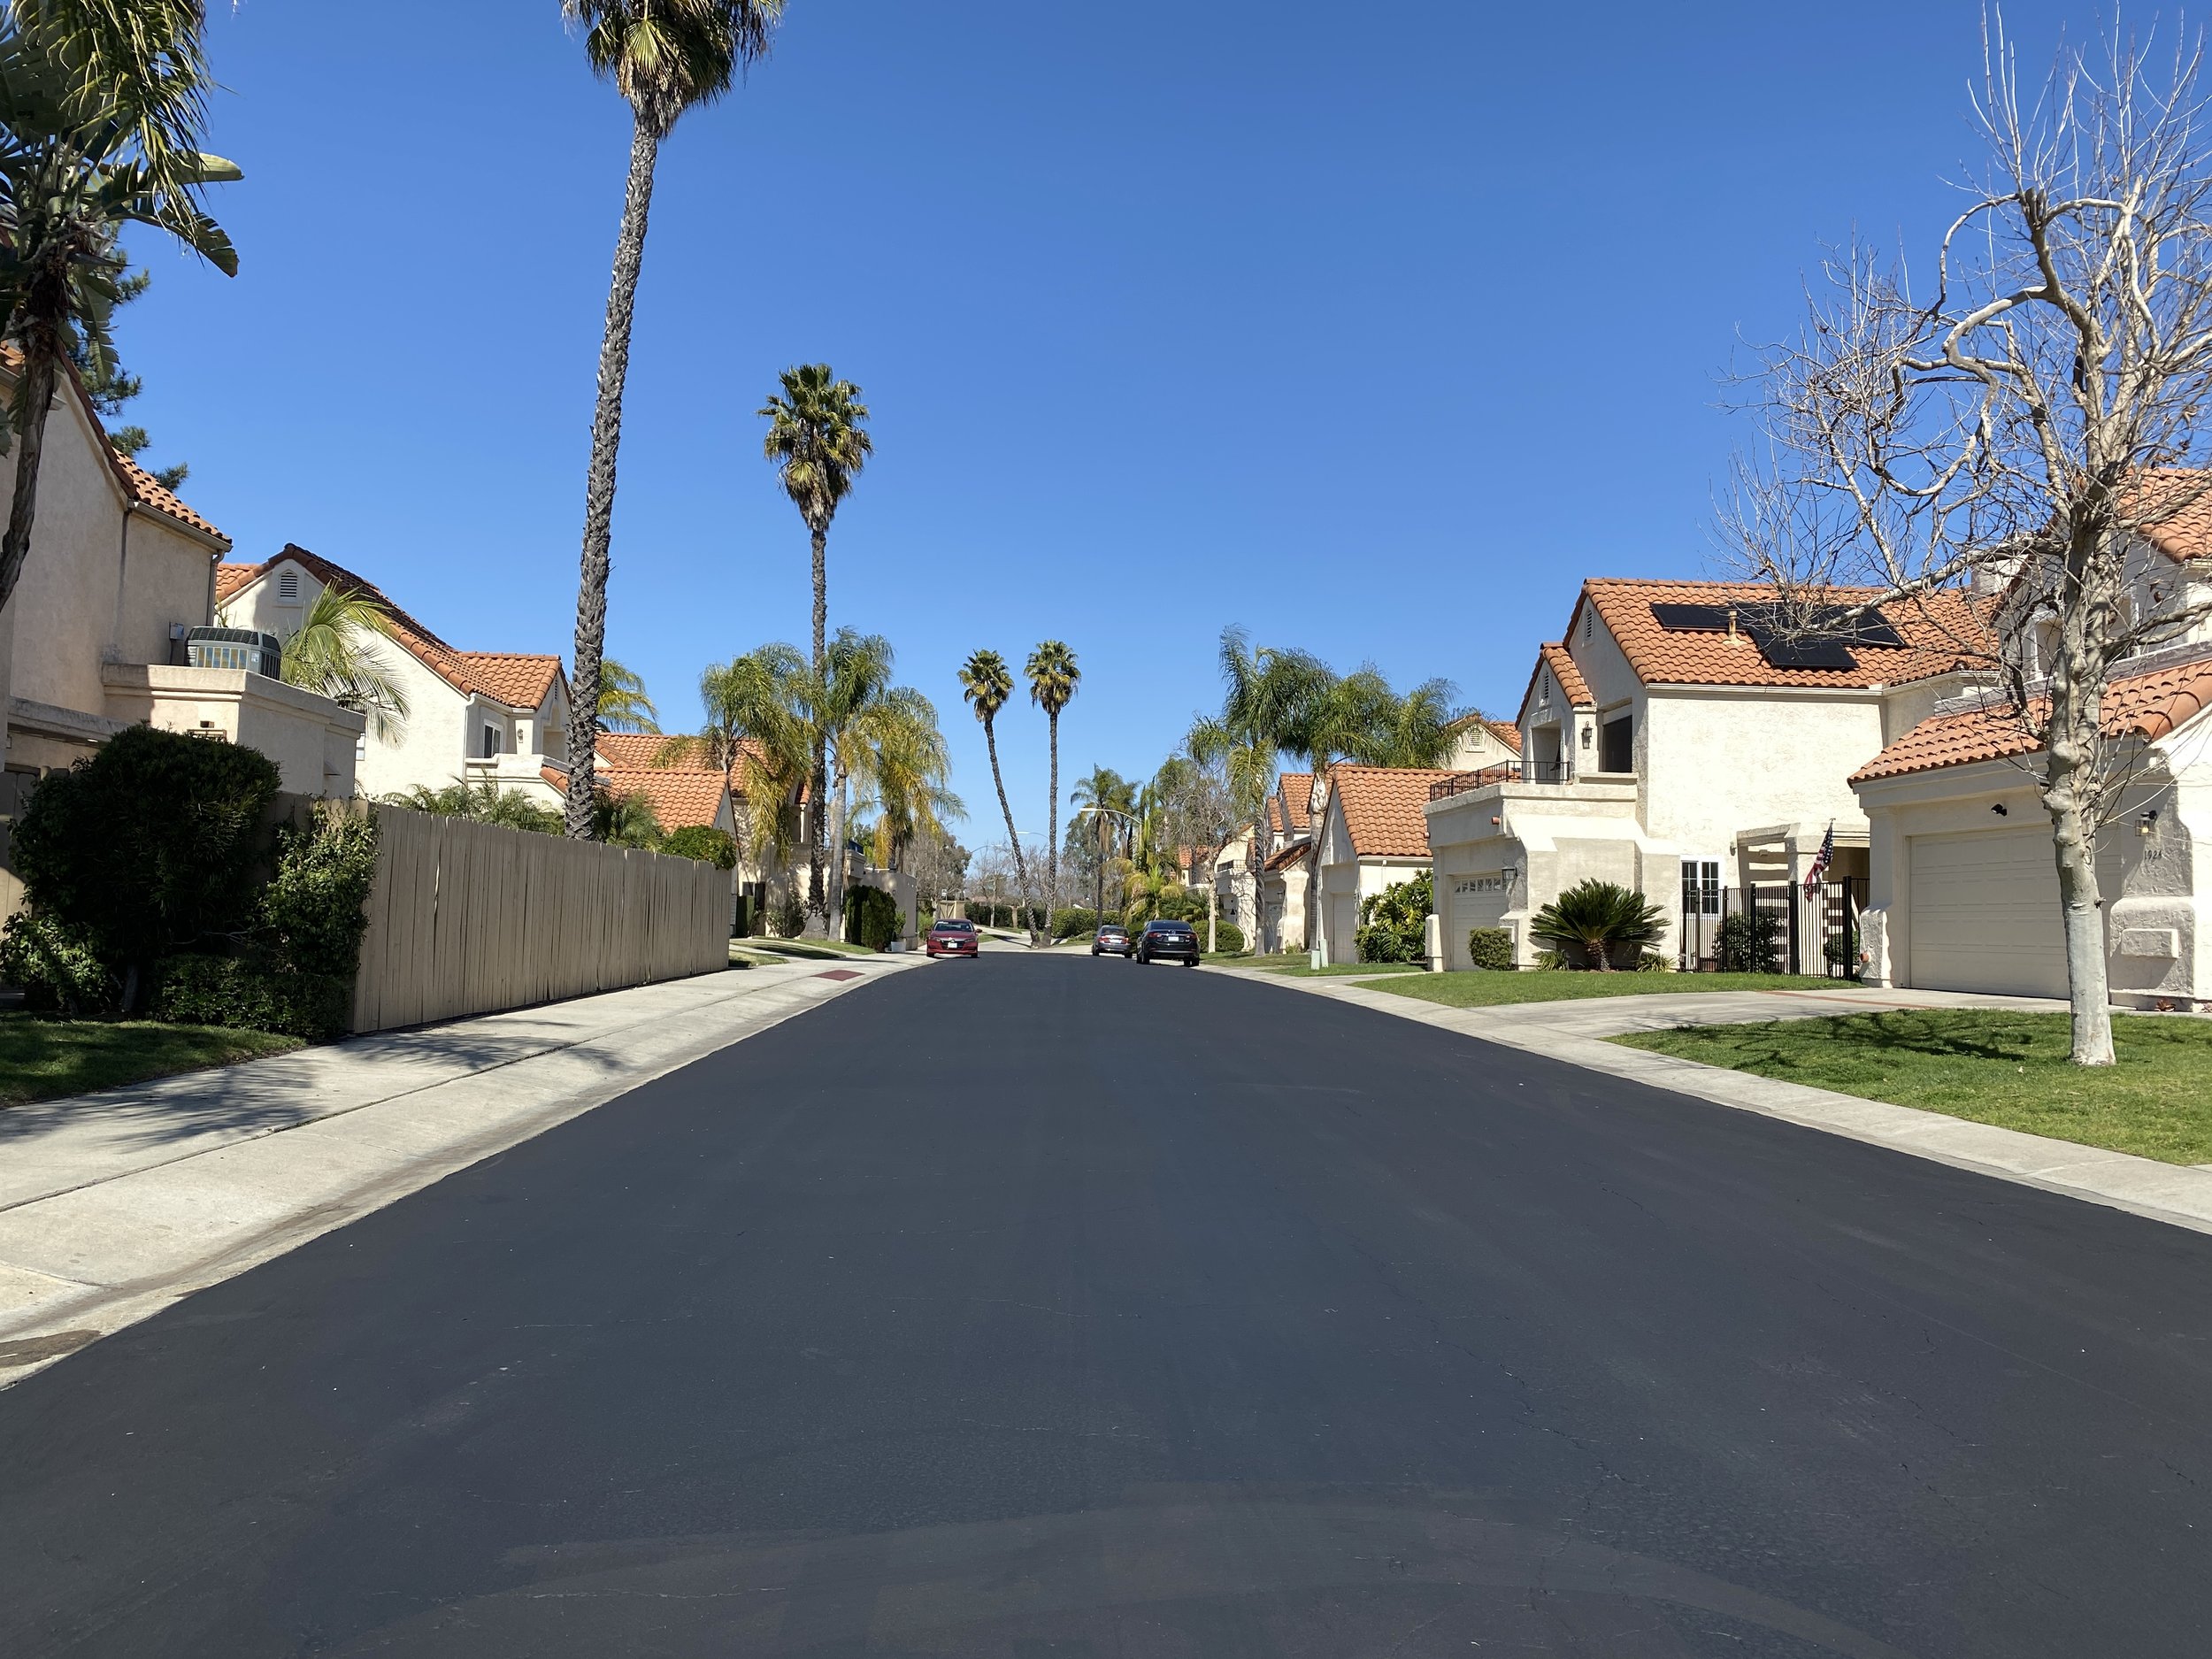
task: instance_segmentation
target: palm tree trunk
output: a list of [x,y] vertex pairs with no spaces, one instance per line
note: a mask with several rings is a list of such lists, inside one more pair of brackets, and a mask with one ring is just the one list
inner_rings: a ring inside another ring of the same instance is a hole
[[35,518],[44,433],[58,380],[60,356],[45,329],[25,333],[24,384],[18,388],[25,419],[18,438],[15,475],[6,529],[0,540],[0,607],[4,607],[19,581],[27,557]]
[[597,712],[605,632],[611,518],[615,495],[623,398],[635,303],[648,227],[658,142],[651,126],[634,114],[633,144],[603,333],[588,479],[586,518],[581,557],[569,725],[569,772],[565,826],[569,838],[591,840]]
[[995,745],[994,726],[987,719],[984,723],[987,749],[997,795],[1009,836],[1010,845],[1016,866],[1018,895],[1026,891],[1026,875],[1021,849],[1004,787]]
[[1052,934],[1052,911],[1057,900],[1057,733],[1058,711],[1055,710],[1049,713],[1049,786],[1047,889],[1043,902],[1042,942],[1049,943]]
[[[825,887],[823,815],[826,810],[825,795],[827,787],[826,733],[818,733],[814,749],[811,788],[817,806],[810,820],[810,910],[823,917],[827,929],[828,903]],[[811,571],[813,588],[812,630],[812,666],[818,687],[823,685],[826,671],[826,528],[811,529]]]
[[842,940],[844,930],[844,887],[848,780],[841,762],[829,792],[829,843],[830,857],[827,877],[826,921],[828,939]]

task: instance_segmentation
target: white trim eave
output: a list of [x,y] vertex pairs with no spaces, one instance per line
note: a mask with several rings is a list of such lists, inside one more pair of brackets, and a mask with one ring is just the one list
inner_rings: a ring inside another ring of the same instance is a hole
[[2033,795],[2039,786],[2034,773],[2025,769],[2038,759],[2040,750],[2017,757],[1952,764],[1855,783],[1853,787],[1865,811],[1913,803],[2022,794]]

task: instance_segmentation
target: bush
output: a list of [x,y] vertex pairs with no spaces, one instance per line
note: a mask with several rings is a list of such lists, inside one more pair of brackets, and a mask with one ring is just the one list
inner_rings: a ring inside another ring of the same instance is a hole
[[1664,930],[1665,914],[1637,890],[1592,879],[1579,883],[1541,909],[1531,923],[1531,935],[1554,947],[1572,968],[1590,967],[1601,972],[1638,965],[1646,945]]
[[1719,936],[1720,967],[1724,972],[1778,972],[1782,941],[1782,921],[1778,915],[1760,911],[1746,912],[1737,911],[1724,918]]
[[1511,933],[1505,928],[1479,928],[1470,931],[1469,949],[1471,964],[1476,969],[1494,971],[1513,971],[1516,966]]
[[900,933],[902,917],[899,905],[890,894],[873,887],[857,886],[849,888],[844,895],[845,936],[848,942],[857,943],[872,951],[881,951]]
[[0,981],[24,989],[27,1006],[35,1012],[57,1012],[73,1018],[114,1006],[119,987],[90,951],[48,916],[27,908],[12,916],[0,932]]
[[41,782],[12,831],[12,856],[28,902],[76,948],[88,953],[117,988],[116,1006],[132,1011],[162,957],[233,936],[252,922],[264,843],[263,820],[277,792],[280,773],[273,762],[248,747],[140,726],[118,733],[92,756]]
[[1432,873],[1425,870],[1412,879],[1391,886],[1361,902],[1361,922],[1355,937],[1359,961],[1365,963],[1417,963],[1425,959],[1425,922],[1433,907]]
[[261,920],[269,935],[265,943],[288,971],[341,978],[349,988],[357,973],[360,948],[368,926],[365,906],[374,879],[379,836],[375,820],[326,805],[317,809],[308,826],[285,826],[279,830],[275,872],[262,895]]
[[769,910],[770,927],[776,937],[795,940],[802,935],[806,926],[807,911],[804,902],[795,889],[787,887],[773,899]]
[[152,1008],[157,1018],[181,1023],[256,1029],[325,1041],[344,1035],[350,1026],[354,975],[290,971],[267,956],[224,957],[180,955],[163,964]]
[[1097,913],[1087,907],[1071,906],[1055,910],[1052,918],[1052,934],[1054,938],[1062,940],[1088,935],[1094,932],[1099,923]]
[[1247,949],[1246,941],[1240,928],[1235,924],[1224,920],[1217,920],[1215,926],[1215,949],[1218,954],[1243,955]]
[[724,871],[734,870],[739,854],[734,839],[726,832],[714,826],[687,826],[669,833],[657,849],[665,854],[706,863]]

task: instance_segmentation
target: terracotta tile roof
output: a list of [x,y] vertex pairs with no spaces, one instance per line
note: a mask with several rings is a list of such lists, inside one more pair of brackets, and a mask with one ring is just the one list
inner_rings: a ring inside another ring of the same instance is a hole
[[[1969,662],[1985,659],[1988,638],[1973,603],[1960,590],[1942,590],[1918,600],[1893,601],[1878,611],[1907,642],[1903,648],[1851,644],[1855,668],[1778,668],[1770,664],[1747,636],[1719,631],[1673,631],[1663,627],[1651,610],[1654,603],[1715,603],[1772,602],[1775,589],[1766,584],[1600,579],[1586,581],[1570,628],[1580,627],[1583,605],[1592,605],[1643,683],[1821,687],[1861,687],[1902,683],[1944,673]],[[1879,588],[1837,588],[1823,595],[1824,603],[1847,604],[1876,598]]]
[[131,458],[114,451],[112,457],[127,490],[139,505],[162,514],[221,541],[227,550],[231,545],[230,541],[212,523],[188,506]]
[[[1853,783],[2035,753],[2040,747],[2008,704],[1929,718],[1894,741],[1852,776]],[[2212,657],[2111,679],[2102,705],[2101,727],[2108,739],[2132,733],[2154,742],[2212,706]],[[2031,703],[2030,716],[2039,718],[2047,705],[2039,698]]]
[[1281,803],[1279,797],[1271,797],[1267,803],[1266,821],[1271,835],[1279,835],[1284,833],[1284,821]]
[[2212,558],[2212,473],[2200,469],[2147,469],[2142,475],[2143,490],[2126,503],[2129,511],[2156,510],[2160,497],[2180,497],[2168,518],[2140,529],[2144,540],[2178,562]]
[[1310,840],[1301,840],[1280,849],[1265,862],[1263,868],[1266,872],[1278,872],[1301,862],[1310,853],[1313,844]]
[[714,826],[727,793],[726,779],[712,770],[649,769],[601,769],[595,772],[595,785],[618,800],[641,795],[650,805],[663,831],[694,826]]
[[1485,718],[1483,723],[1487,730],[1511,752],[1517,755],[1521,749],[1521,733],[1517,726],[1506,722]]
[[[1588,707],[1594,703],[1583,675],[1563,642],[1547,642],[1540,645],[1537,670],[1549,669],[1571,707]],[[1530,685],[1533,688],[1537,671],[1532,671]]]
[[1279,775],[1279,797],[1288,814],[1288,828],[1293,831],[1310,830],[1311,826],[1311,810],[1312,774],[1304,772],[1286,772]]
[[[365,579],[297,545],[289,543],[277,554],[256,565],[225,565],[218,567],[217,598],[221,603],[284,561],[295,563],[327,588],[365,595],[385,608],[392,640],[459,691],[481,694],[518,709],[538,708],[560,668],[557,657],[458,651]],[[538,695],[526,700],[507,695],[535,683]],[[545,664],[544,672],[512,665]]]
[[1331,792],[1340,803],[1355,853],[1361,856],[1426,856],[1430,854],[1425,810],[1432,784],[1454,775],[1441,769],[1402,769],[1340,765],[1330,769]]
[[546,654],[457,652],[477,688],[512,707],[534,709],[543,703],[562,667],[559,656]]

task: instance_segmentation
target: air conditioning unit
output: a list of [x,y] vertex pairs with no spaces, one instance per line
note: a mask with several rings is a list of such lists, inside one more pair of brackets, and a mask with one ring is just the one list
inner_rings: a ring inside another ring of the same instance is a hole
[[211,626],[191,628],[186,639],[188,664],[195,667],[242,670],[273,679],[280,678],[280,642],[277,636],[258,631]]

